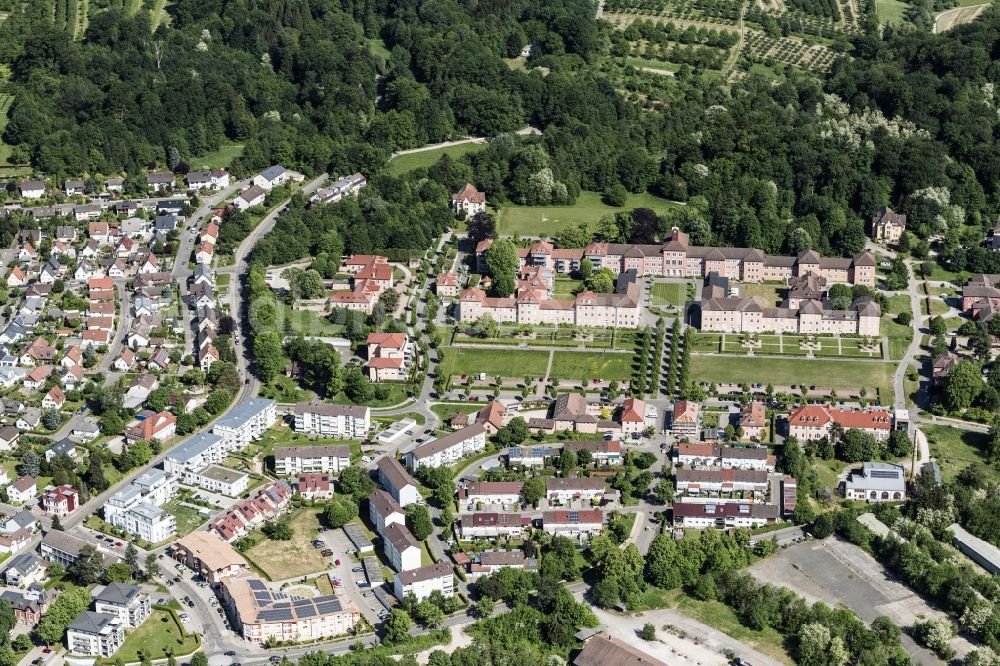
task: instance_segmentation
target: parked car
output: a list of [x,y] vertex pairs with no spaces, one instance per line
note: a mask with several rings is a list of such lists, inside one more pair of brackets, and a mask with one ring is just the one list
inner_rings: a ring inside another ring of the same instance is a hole
[[332,550],[328,548],[321,551],[321,555],[325,557],[328,557],[333,555],[333,551]]
[[335,562],[335,566],[339,566],[341,565],[341,561],[340,559],[336,559]]

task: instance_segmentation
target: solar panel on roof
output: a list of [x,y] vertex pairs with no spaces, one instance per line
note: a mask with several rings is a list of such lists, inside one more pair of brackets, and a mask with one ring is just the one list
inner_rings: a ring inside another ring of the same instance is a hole
[[269,592],[263,591],[263,592],[259,591],[254,593],[254,597],[258,602],[265,601],[271,601],[271,596]]
[[332,613],[342,610],[342,607],[339,601],[334,600],[332,601],[328,601],[320,602],[316,604],[318,611],[323,614]]
[[305,606],[312,606],[312,600],[305,598],[296,598],[291,604],[296,607]]
[[268,609],[260,612],[259,615],[260,619],[267,621],[290,621],[294,618],[290,610],[291,609]]
[[255,591],[262,590],[267,590],[266,585],[261,580],[251,579],[247,582],[250,588]]
[[296,608],[296,613],[299,618],[308,618],[316,616],[317,614],[315,607],[311,604]]

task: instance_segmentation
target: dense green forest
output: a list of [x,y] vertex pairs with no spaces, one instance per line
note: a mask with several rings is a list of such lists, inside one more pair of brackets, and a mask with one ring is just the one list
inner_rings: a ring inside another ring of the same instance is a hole
[[[151,30],[148,13],[129,15],[112,7],[94,16],[80,42],[25,3],[8,2],[14,9],[0,25],[0,60],[11,65],[7,88],[15,97],[3,140],[40,172],[57,176],[136,171],[166,162],[174,147],[184,160],[236,141],[246,147],[231,169],[240,175],[277,162],[311,173],[363,171],[374,181],[359,203],[345,203],[322,215],[322,230],[302,230],[304,211],[292,213],[259,252],[282,260],[317,252],[320,237],[335,232],[346,251],[419,249],[444,226],[448,192],[468,177],[499,203],[571,204],[581,190],[604,191],[620,185],[692,204],[669,212],[659,228],[680,224],[699,242],[753,246],[775,253],[809,248],[845,256],[863,248],[866,220],[886,203],[909,213],[917,237],[941,233],[950,239],[950,259],[965,262],[963,235],[996,214],[1000,155],[995,141],[998,16],[992,9],[976,22],[939,36],[910,30],[878,32],[873,24],[853,38],[851,57],[839,60],[825,79],[792,70],[778,83],[753,74],[732,84],[688,66],[669,82],[671,102],[652,112],[626,99],[612,71],[599,66],[616,37],[613,26],[594,21],[591,0],[458,3],[451,0],[405,0],[365,3],[340,0],[179,0],[170,6],[171,25]],[[467,134],[502,137],[480,152],[397,178],[379,175],[391,151]],[[531,43],[533,50],[526,69],[510,68],[504,60]],[[527,139],[511,133],[529,124],[543,132]],[[390,55],[383,59],[370,44],[384,44]]]

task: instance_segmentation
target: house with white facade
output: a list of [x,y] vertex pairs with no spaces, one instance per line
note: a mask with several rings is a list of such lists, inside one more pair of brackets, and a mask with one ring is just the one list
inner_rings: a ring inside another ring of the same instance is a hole
[[900,501],[906,499],[906,479],[905,470],[902,465],[894,463],[872,462],[865,462],[860,471],[854,470],[850,473],[844,483],[844,494],[847,499],[861,500],[869,502]]
[[123,644],[125,637],[125,624],[117,615],[86,610],[78,615],[69,626],[66,633],[66,646],[69,653],[73,655],[110,658]]
[[383,539],[383,548],[387,559],[392,567],[397,571],[406,571],[420,567],[422,559],[420,546],[409,530],[405,525],[393,522],[384,528]]
[[675,526],[695,529],[716,528],[720,529],[737,528],[755,528],[776,522],[779,517],[779,508],[777,504],[772,504],[737,502],[679,502],[675,501],[673,505],[673,521]]
[[212,433],[221,437],[230,450],[241,450],[251,442],[260,438],[266,430],[276,422],[276,402],[273,400],[254,398],[239,403],[215,423],[212,429]]
[[602,532],[604,528],[604,517],[603,512],[597,509],[588,510],[568,510],[544,511],[542,517],[542,530],[549,534],[577,538],[588,538]]
[[520,496],[523,482],[470,481],[464,484],[458,491],[458,497],[460,504],[475,505],[492,505],[497,504],[509,506],[520,505],[521,501]]
[[116,582],[112,582],[105,586],[95,597],[95,611],[117,616],[127,628],[136,628],[145,622],[151,613],[150,598],[138,586]]
[[317,436],[347,439],[365,439],[370,429],[370,408],[365,406],[341,405],[315,401],[295,403],[293,413],[295,430]]
[[606,492],[604,479],[600,477],[572,477],[568,478],[558,477],[546,477],[546,496],[550,504],[563,504],[573,501],[589,502],[602,499]]
[[350,465],[350,447],[346,445],[308,445],[302,446],[279,447],[274,450],[275,472],[280,475],[288,475],[306,472],[331,472],[337,474]]
[[474,455],[485,450],[487,430],[481,423],[475,423],[466,427],[421,445],[404,455],[404,460],[412,472],[423,466],[434,468],[453,464],[465,456]]
[[376,531],[380,536],[384,536],[386,527],[394,523],[405,526],[405,515],[401,506],[385,491],[378,489],[368,496],[369,508],[369,518]]
[[378,478],[379,482],[402,507],[420,501],[420,496],[417,483],[394,456],[384,456],[378,460],[377,465]]
[[453,567],[444,560],[435,564],[405,571],[395,574],[393,582],[394,596],[401,600],[409,594],[413,594],[419,602],[431,595],[433,591],[438,591],[445,597],[451,598],[455,593]]

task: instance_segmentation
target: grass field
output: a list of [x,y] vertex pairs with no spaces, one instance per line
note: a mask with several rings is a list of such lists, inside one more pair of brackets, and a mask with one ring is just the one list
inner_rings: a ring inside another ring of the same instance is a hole
[[658,60],[652,60],[637,58],[630,58],[624,58],[625,63],[639,69],[646,68],[656,69],[671,72],[677,72],[681,67],[675,63]]
[[981,433],[966,431],[942,425],[922,425],[921,429],[927,437],[931,455],[939,464],[943,477],[946,481],[952,479],[967,466],[980,463],[996,481],[1000,478],[1000,472],[988,462],[987,454],[988,436]]
[[881,332],[888,340],[888,352],[889,360],[898,360],[902,359],[912,339],[915,330],[910,326],[905,326],[896,322],[894,315],[884,315],[881,319]]
[[671,305],[677,307],[681,307],[687,302],[687,283],[665,282],[655,282],[651,288],[651,301],[654,306],[663,305]]
[[201,155],[190,159],[190,164],[193,169],[211,169],[228,168],[234,159],[242,155],[244,147],[242,144],[229,144],[221,146],[218,150]]
[[511,205],[503,207],[500,212],[497,223],[499,233],[506,235],[519,234],[523,236],[551,236],[563,230],[583,222],[594,224],[603,216],[619,210],[641,207],[650,208],[660,213],[677,204],[648,194],[630,194],[625,206],[618,208],[604,204],[600,192],[581,192],[574,206],[525,206]]
[[272,541],[266,538],[251,548],[248,552],[251,560],[272,580],[280,580],[302,576],[324,570],[326,566],[325,562],[318,549],[314,548],[311,543],[318,533],[320,524],[319,519],[321,512],[313,508],[305,508],[292,515],[290,522],[294,535],[290,541]]
[[885,314],[897,315],[905,311],[911,311],[910,296],[903,294],[888,297],[888,312]]
[[[4,132],[9,120],[8,114],[11,106],[14,100],[14,96],[7,94],[0,94],[0,136]],[[0,141],[0,165],[7,164],[12,148],[12,147]]]
[[766,307],[775,307],[782,301],[780,291],[785,290],[777,285],[758,283],[749,283],[744,285],[747,296],[758,300],[760,304]]
[[387,174],[394,176],[399,176],[420,167],[429,167],[438,161],[443,155],[447,154],[454,160],[464,155],[481,150],[486,146],[482,143],[465,143],[457,145],[398,156],[391,159],[387,167]]
[[294,307],[284,302],[283,307],[283,316],[286,320],[291,322],[291,328],[294,333],[324,337],[340,337],[344,331],[344,326],[332,323],[326,318],[326,313]]
[[[122,646],[115,654],[116,659],[120,658],[126,663],[140,662],[139,651],[141,651],[151,659],[164,659],[169,653],[177,657],[195,652],[199,645],[198,637],[192,634],[183,635],[177,624],[167,611],[155,610],[143,624],[128,634]],[[105,663],[113,663],[110,659]]]
[[388,61],[391,55],[390,51],[386,47],[383,40],[379,38],[372,38],[366,40],[369,52],[374,55],[382,57],[384,60]]
[[261,386],[260,395],[266,398],[273,399],[279,402],[286,403],[298,402],[308,400],[316,395],[311,391],[306,390],[299,387],[294,379],[282,375],[278,375],[268,383]]
[[583,281],[570,278],[559,277],[554,280],[553,299],[572,299],[575,293],[583,289]]
[[513,378],[522,377],[528,375],[543,376],[548,363],[549,351],[529,350],[507,350],[492,352],[487,350],[463,348],[453,348],[447,350],[444,360],[439,366],[439,372],[446,375],[473,375],[483,372],[491,379],[497,375]]
[[633,355],[621,353],[565,352],[555,352],[551,372],[552,378],[565,379],[590,379],[599,378],[605,381],[615,380],[619,381],[627,379],[631,376]]
[[197,509],[183,505],[180,500],[171,500],[163,505],[163,509],[175,517],[177,528],[177,537],[183,536],[193,531],[206,522],[208,518],[200,513]]
[[885,25],[896,24],[902,24],[907,22],[904,14],[908,6],[908,4],[899,0],[876,0],[876,13],[880,22]]
[[732,357],[710,357],[697,355],[691,357],[691,367],[690,376],[696,381],[723,383],[762,383],[769,382],[777,386],[804,385],[840,390],[857,388],[864,385],[869,391],[869,397],[874,395],[873,389],[879,389],[883,404],[890,400],[893,368],[887,363],[833,360],[756,358]]

